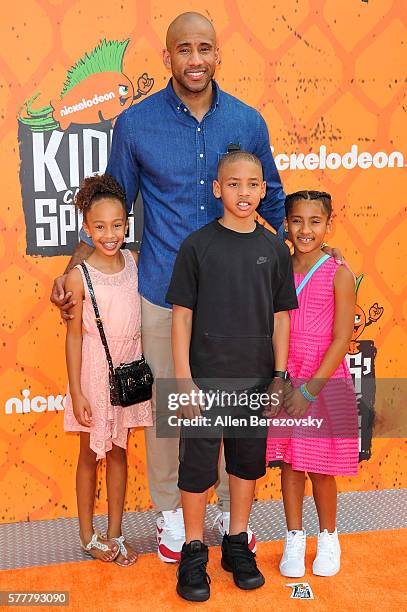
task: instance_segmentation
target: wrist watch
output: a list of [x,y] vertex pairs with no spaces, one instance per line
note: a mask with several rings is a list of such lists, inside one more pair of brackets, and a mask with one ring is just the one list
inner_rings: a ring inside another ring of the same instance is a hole
[[273,378],[281,378],[285,380],[289,379],[289,374],[287,370],[285,371],[281,371],[275,370],[273,373]]

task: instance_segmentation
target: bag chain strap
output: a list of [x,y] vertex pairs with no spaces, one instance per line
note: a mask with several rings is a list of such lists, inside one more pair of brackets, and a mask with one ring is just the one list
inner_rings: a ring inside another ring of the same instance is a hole
[[100,334],[101,340],[105,350],[110,372],[113,377],[114,374],[114,369],[112,360],[107,341],[103,325],[98,308],[92,284],[88,270],[84,262],[80,264],[82,269],[86,280],[95,314],[95,320]]

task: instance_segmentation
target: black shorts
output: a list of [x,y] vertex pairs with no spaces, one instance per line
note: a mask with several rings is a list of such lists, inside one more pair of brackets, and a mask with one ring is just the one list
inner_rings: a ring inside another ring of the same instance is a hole
[[[196,432],[191,436],[191,429],[181,425],[179,451],[179,472],[178,487],[182,490],[189,492],[200,493],[205,491],[218,482],[218,468],[220,448],[223,440],[226,468],[227,473],[246,480],[257,480],[266,474],[266,448],[268,428],[263,417],[264,406],[255,410],[239,405],[216,411],[212,416],[212,426],[200,428],[201,437],[196,437]],[[249,390],[251,396],[255,393],[264,393],[268,388],[264,386]],[[218,416],[222,416],[223,425],[213,425],[214,421]],[[257,417],[254,424],[252,417]],[[208,438],[203,436],[209,432]],[[237,422],[230,421],[237,418]]]

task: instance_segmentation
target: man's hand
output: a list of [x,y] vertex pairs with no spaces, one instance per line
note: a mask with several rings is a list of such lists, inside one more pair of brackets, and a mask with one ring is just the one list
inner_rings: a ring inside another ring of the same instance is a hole
[[64,274],[56,278],[54,282],[50,298],[50,301],[60,309],[61,316],[64,321],[69,320],[74,318],[74,315],[70,314],[70,310],[76,303],[75,299],[71,301],[72,293],[70,292],[65,293],[65,283],[69,271],[86,259],[94,252],[94,248],[81,240],[77,246],[66,269]]
[[286,411],[289,416],[296,418],[301,418],[307,411],[309,407],[310,402],[304,397],[298,388],[291,387],[291,389],[286,392],[284,399],[284,406]]
[[65,293],[65,283],[67,274],[63,274],[55,279],[54,282],[50,298],[50,301],[54,304],[60,309],[60,313],[63,320],[73,319],[75,317],[68,311],[76,304],[76,300],[69,300],[72,296],[72,292]]
[[345,260],[340,250],[337,248],[326,245],[322,250],[325,254],[329,255],[335,259],[336,263],[340,264],[344,264]]
[[79,424],[85,427],[90,427],[92,423],[92,412],[88,400],[81,394],[76,397],[72,397],[74,415],[76,419]]
[[287,383],[284,379],[278,377],[273,379],[267,390],[267,392],[270,397],[270,403],[268,407],[264,409],[263,415],[267,418],[271,418],[277,416],[283,406],[284,390]]

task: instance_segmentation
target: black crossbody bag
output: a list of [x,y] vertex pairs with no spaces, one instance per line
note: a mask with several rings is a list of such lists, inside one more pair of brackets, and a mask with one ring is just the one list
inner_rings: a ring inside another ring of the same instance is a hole
[[150,400],[152,396],[152,385],[154,381],[153,375],[151,370],[143,355],[140,359],[127,364],[123,363],[114,368],[98,307],[88,269],[83,261],[81,265],[87,284],[95,314],[95,319],[106,354],[109,368],[109,377],[110,401],[112,405],[124,407]]

